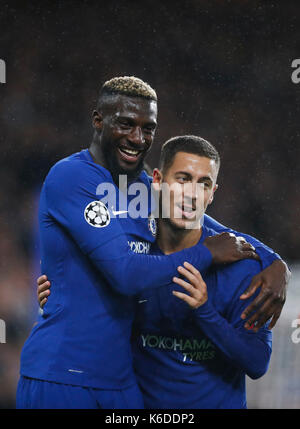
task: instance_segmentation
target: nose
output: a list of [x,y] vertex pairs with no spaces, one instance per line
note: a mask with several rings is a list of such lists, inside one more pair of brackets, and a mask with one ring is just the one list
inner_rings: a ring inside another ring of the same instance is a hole
[[185,183],[183,189],[184,198],[187,204],[195,204],[198,202],[202,202],[203,200],[204,194],[204,190],[203,185],[197,182],[191,182],[189,183]]
[[144,144],[145,142],[144,136],[141,128],[139,127],[135,127],[132,131],[127,137],[130,142],[134,144],[139,145]]
[[185,197],[191,199],[191,200],[199,198],[198,197],[199,191],[197,186],[197,183],[187,182],[189,183],[185,183],[183,187],[183,192]]

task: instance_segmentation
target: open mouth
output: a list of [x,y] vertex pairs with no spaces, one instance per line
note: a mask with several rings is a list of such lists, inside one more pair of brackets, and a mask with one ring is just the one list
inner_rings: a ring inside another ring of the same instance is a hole
[[123,147],[119,147],[118,150],[121,156],[121,158],[127,162],[135,163],[139,158],[142,152],[142,151],[135,150]]
[[181,217],[187,219],[194,219],[196,216],[196,210],[194,207],[186,205],[178,205],[179,210],[180,208],[181,213]]

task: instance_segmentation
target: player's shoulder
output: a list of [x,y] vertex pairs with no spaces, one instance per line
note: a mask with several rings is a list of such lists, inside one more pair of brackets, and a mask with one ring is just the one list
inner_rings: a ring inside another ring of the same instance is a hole
[[232,290],[231,291],[244,289],[246,284],[247,287],[253,277],[255,275],[262,271],[262,266],[261,262],[253,259],[244,259],[233,263],[225,265],[220,269],[218,271],[218,278],[220,283],[228,285]]
[[217,235],[219,234],[219,232],[210,227],[206,225],[205,220],[204,218],[204,222],[202,226],[202,239],[205,239],[207,237]]
[[261,262],[254,259],[248,258],[249,259],[245,259],[237,261],[231,264],[226,265],[224,268],[224,273],[227,274],[231,275],[233,274],[239,277],[245,277],[250,274],[254,275],[261,271],[262,267]]
[[104,168],[88,159],[83,155],[83,151],[72,154],[60,160],[55,164],[51,168],[46,178],[45,182],[53,182],[66,183],[71,182],[72,184],[77,183],[82,180],[86,180],[89,178],[95,177],[99,181],[107,179],[107,175]]
[[[251,274],[253,275],[262,270],[262,266],[261,262],[253,259],[245,259],[229,264],[224,265],[222,266],[218,266],[218,271],[224,276],[236,276],[236,278],[241,279]],[[203,237],[204,239],[209,236],[217,235],[221,232],[214,230],[213,228],[207,227],[204,223],[203,227]]]

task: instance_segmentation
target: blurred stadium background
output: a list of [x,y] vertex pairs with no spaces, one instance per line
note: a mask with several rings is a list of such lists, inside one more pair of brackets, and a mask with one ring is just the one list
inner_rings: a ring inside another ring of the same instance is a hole
[[13,408],[18,372],[20,351],[33,323],[37,309],[35,280],[39,272],[36,233],[36,213],[38,197],[43,179],[51,165],[64,156],[88,146],[92,135],[91,116],[101,84],[112,76],[135,75],[147,81],[157,90],[159,98],[159,127],[154,148],[147,161],[151,168],[156,165],[161,144],[171,136],[189,133],[200,135],[216,145],[222,156],[222,171],[219,179],[220,187],[210,214],[220,221],[238,230],[252,234],[276,250],[289,264],[293,272],[286,303],[280,320],[274,330],[274,350],[269,372],[262,379],[248,382],[248,408],[300,408],[300,343],[292,342],[292,321],[300,317],[300,179],[299,104],[300,86],[291,82],[291,60],[300,57],[299,1],[268,2],[240,0],[184,1],[133,1],[128,2],[118,1],[27,2],[23,7],[13,1],[0,3],[0,57],[6,61],[7,84],[0,84],[0,139],[1,145],[0,172],[0,317],[6,324],[6,344],[0,344],[0,408]]

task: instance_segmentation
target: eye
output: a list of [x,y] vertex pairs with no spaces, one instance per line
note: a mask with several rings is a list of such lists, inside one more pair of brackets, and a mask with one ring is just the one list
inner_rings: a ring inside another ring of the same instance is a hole
[[154,133],[154,128],[152,127],[145,127],[144,130],[145,133],[151,135]]
[[120,119],[119,118],[118,123],[122,128],[130,128],[131,124],[126,120],[124,119]]
[[178,182],[181,183],[186,183],[188,180],[189,179],[185,176],[179,176],[177,179]]
[[211,183],[209,182],[203,182],[204,187],[205,189],[209,189],[211,187]]

